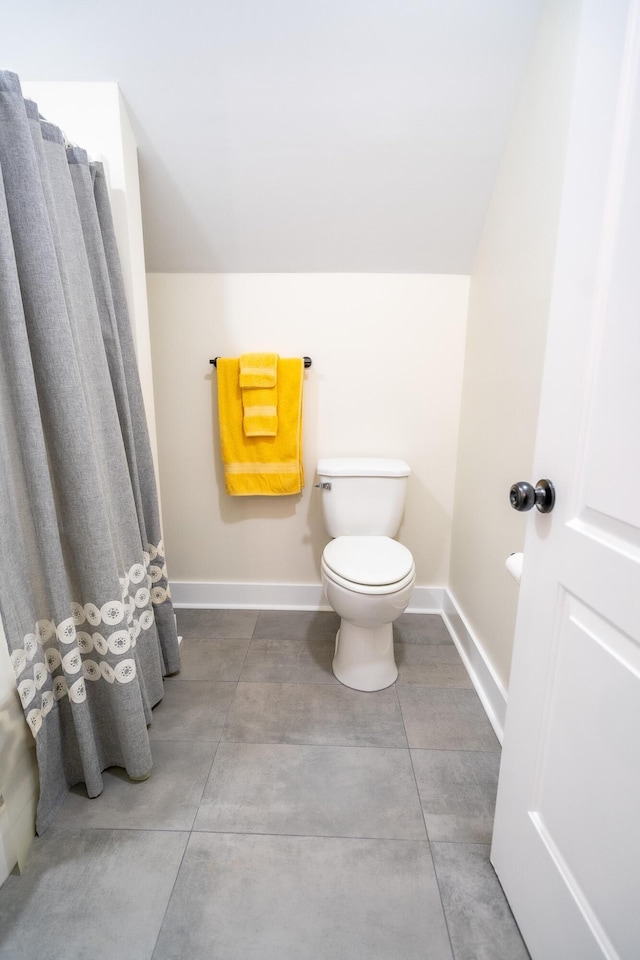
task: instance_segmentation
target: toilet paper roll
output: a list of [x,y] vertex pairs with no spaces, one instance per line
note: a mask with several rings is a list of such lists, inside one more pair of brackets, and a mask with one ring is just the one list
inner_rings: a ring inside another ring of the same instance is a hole
[[522,574],[523,564],[523,553],[513,553],[507,558],[505,566],[507,570],[517,583],[520,583]]

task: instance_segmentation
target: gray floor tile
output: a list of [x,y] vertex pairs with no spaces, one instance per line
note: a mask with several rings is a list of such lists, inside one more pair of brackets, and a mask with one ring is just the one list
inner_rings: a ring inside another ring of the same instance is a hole
[[[11,877],[0,891],[0,960],[34,960],[39,956],[102,960],[211,960],[267,960],[348,958],[352,960],[453,960],[424,824],[430,832],[456,960],[523,960],[527,956],[486,855],[500,747],[474,691],[460,675],[457,654],[440,616],[404,614],[393,627],[401,678],[393,687],[370,694],[339,685],[329,670],[339,619],[332,612],[178,611],[184,667],[180,675],[166,682],[164,699],[154,711],[150,732],[155,767],[150,781],[133,785],[121,770],[106,771],[103,796],[89,801],[82,786],[73,789],[48,832],[37,841],[25,877]],[[180,874],[177,868],[193,823],[195,827]]]
[[253,635],[255,639],[292,640],[334,640],[339,627],[340,619],[333,611],[260,611]]
[[447,751],[412,750],[411,754],[419,793],[428,833],[430,840],[459,841],[490,843],[494,816],[500,757],[499,753]]
[[253,634],[259,611],[244,610],[178,609],[176,612],[178,632],[184,639],[250,639]]
[[149,734],[150,740],[219,740],[236,688],[236,682],[202,682],[194,680],[183,681],[176,677],[165,681],[163,699],[153,710]]
[[482,844],[450,843],[432,843],[435,866],[454,952],[455,960],[528,960],[529,956],[500,885],[489,861],[489,846]]
[[498,751],[499,743],[484,711],[477,695],[473,689],[408,686],[396,687],[401,707],[408,740],[410,747],[428,749]]
[[62,958],[72,960],[150,960],[188,838],[188,833],[164,833],[124,830],[60,830],[52,827],[34,843],[26,871],[22,876],[10,876],[0,891],[0,913],[2,917],[1,960],[35,960],[39,958]]
[[408,750],[376,748],[225,743],[219,748],[193,829],[225,832],[373,838],[426,839],[424,823]]
[[472,683],[455,646],[451,644],[427,645],[401,643],[395,645],[395,658],[399,671],[398,684],[411,684],[429,686],[472,688]]
[[153,959],[172,960],[215,958],[222,960],[301,960],[328,960],[334,958],[364,960],[453,960],[427,843],[414,841],[341,839],[308,837],[249,836],[204,833],[191,836]]
[[325,744],[329,745],[407,747],[407,741],[394,687],[372,693],[356,691],[339,684],[292,684],[239,682],[221,740],[267,743]]
[[442,618],[439,614],[420,614],[404,613],[393,624],[394,641],[399,643],[422,644],[454,644],[446,627]]
[[242,681],[265,682],[321,682],[337,683],[331,667],[335,649],[335,640],[328,640],[253,639],[250,644],[240,676]]
[[99,797],[88,800],[84,786],[74,787],[60,809],[55,820],[56,826],[65,826],[165,830],[189,830],[192,826],[200,799],[212,765],[218,743],[198,743],[163,741],[154,741],[152,745],[153,769],[150,779],[142,783],[132,783],[121,768],[111,768],[103,774],[104,790]]
[[182,667],[177,677],[182,681],[238,681],[250,642],[248,639],[187,639],[181,643],[180,650]]

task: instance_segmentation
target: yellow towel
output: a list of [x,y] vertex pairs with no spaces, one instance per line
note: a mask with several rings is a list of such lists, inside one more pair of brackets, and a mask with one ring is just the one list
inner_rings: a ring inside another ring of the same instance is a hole
[[243,430],[246,437],[276,437],[278,429],[277,405],[274,401],[276,392],[275,388],[260,390],[261,389],[241,390],[243,410]]
[[277,368],[278,356],[274,353],[250,353],[241,355],[239,362],[239,383],[241,390],[243,410],[243,428],[245,436],[276,436],[278,431],[277,404]]
[[304,483],[302,456],[302,392],[304,367],[302,358],[279,358],[277,362],[278,406],[278,434],[274,437],[247,437],[243,431],[243,412],[238,359],[219,358],[217,365],[220,441],[227,493],[235,496],[266,495],[271,496],[301,493]]
[[277,371],[278,355],[274,353],[248,353],[241,355],[239,363],[239,383],[241,388],[274,388],[277,383]]

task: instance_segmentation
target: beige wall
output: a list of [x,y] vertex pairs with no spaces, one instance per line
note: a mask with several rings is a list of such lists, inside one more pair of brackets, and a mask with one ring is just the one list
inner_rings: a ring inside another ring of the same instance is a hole
[[[322,523],[318,490],[313,489],[315,463],[321,455],[380,455],[405,458],[413,468],[401,537],[415,555],[418,585],[446,585],[448,578],[456,451],[469,278],[460,276],[246,274],[224,275],[151,274],[148,281],[164,529],[172,581],[297,584],[320,584],[320,554],[328,539]],[[310,355],[314,365],[306,372],[304,402],[304,459],[307,482],[302,497],[234,498],[225,495],[218,441],[215,369],[209,365],[210,357],[273,349],[281,355]]]
[[505,571],[506,556],[523,549],[526,515],[511,510],[507,496],[512,483],[519,480],[538,481],[531,475],[562,184],[579,8],[579,0],[549,0],[544,8],[537,42],[478,250],[471,279],[461,422],[460,427],[450,583],[455,602],[500,683],[507,689],[519,586]]

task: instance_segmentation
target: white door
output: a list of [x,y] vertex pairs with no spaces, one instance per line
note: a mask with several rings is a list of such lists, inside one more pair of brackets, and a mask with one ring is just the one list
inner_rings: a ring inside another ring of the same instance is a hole
[[491,859],[534,960],[640,959],[640,0],[584,0],[556,262],[534,476],[515,480],[552,479],[558,495],[554,512],[521,514],[528,527]]

